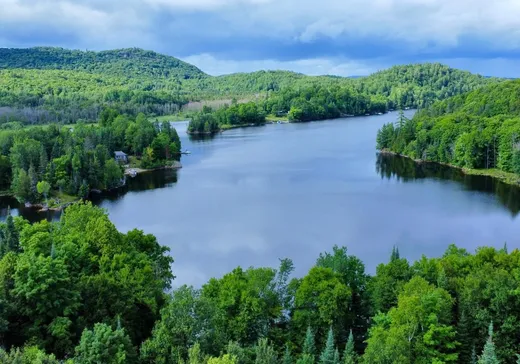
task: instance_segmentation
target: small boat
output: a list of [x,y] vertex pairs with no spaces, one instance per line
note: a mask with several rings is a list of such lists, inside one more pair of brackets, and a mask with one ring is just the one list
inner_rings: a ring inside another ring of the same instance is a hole
[[134,178],[135,177],[137,176],[137,171],[134,169],[130,169],[128,173],[130,177]]
[[277,124],[281,124],[281,121],[277,121]]
[[378,113],[376,114],[378,115],[382,115],[384,114],[380,112]]
[[191,154],[191,152],[187,150],[183,151],[181,151],[181,154]]

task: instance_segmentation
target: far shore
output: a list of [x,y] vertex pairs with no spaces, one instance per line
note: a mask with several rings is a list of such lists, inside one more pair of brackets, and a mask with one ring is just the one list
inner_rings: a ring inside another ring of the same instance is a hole
[[401,154],[385,149],[379,151],[379,153],[384,154],[397,156],[406,158],[411,160],[419,164],[429,163],[441,165],[460,170],[466,175],[474,175],[491,177],[509,185],[520,186],[520,175],[512,173],[506,172],[496,169],[478,169],[466,168],[447,163],[426,160],[420,159],[415,159],[407,155]]

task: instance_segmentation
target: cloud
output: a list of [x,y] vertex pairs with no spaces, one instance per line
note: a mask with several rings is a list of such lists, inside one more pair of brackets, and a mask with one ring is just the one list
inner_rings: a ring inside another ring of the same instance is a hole
[[190,56],[183,58],[184,61],[191,63],[208,73],[215,76],[237,72],[251,72],[261,70],[289,70],[310,75],[326,75],[353,76],[370,74],[378,69],[356,61],[341,59],[332,59],[322,58],[304,59],[289,61],[281,61],[273,59],[263,59],[243,61],[219,59],[209,54],[202,54]]
[[[136,46],[185,58],[198,57],[203,62],[207,54],[228,70],[239,70],[263,63],[309,70],[315,65],[325,68],[347,67],[336,72],[349,72],[350,68],[372,69],[374,65],[412,62],[435,59],[519,59],[520,53],[520,0],[497,0],[492,2],[480,0],[323,0],[319,2],[308,0],[101,0],[0,0],[0,46],[54,45],[74,48],[103,49]],[[217,69],[209,73],[224,73]]]

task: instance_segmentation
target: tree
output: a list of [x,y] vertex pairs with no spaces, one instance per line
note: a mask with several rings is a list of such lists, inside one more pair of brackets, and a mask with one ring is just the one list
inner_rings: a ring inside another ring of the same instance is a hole
[[26,202],[30,199],[31,195],[31,180],[27,172],[23,169],[18,169],[14,174],[12,185],[12,189],[14,194],[18,200],[18,201],[22,202]]
[[285,345],[285,349],[282,361],[282,364],[293,364],[293,359],[291,353],[291,352],[288,345]]
[[106,189],[112,189],[120,186],[122,178],[123,178],[123,174],[120,167],[114,159],[110,159],[106,161],[104,169],[104,181]]
[[44,196],[47,206],[48,204],[48,199],[47,201],[48,194],[50,190],[51,186],[50,185],[47,181],[39,181],[37,185],[37,190],[39,194]]
[[369,337],[364,357],[365,363],[420,362],[439,362],[448,363],[457,361],[458,356],[455,350],[458,344],[455,340],[456,331],[450,324],[452,320],[451,315],[453,300],[447,292],[430,284],[421,277],[414,277],[404,285],[401,293],[398,298],[397,307],[393,308],[386,314],[375,315],[373,327],[369,330]]
[[75,351],[76,355],[74,361],[80,364],[96,364],[100,363],[113,364],[136,363],[136,358],[135,351],[128,336],[123,329],[119,328],[114,330],[108,325],[99,323],[94,325],[93,330],[85,329],[82,334],[80,342]]
[[483,351],[481,355],[478,360],[478,364],[499,364],[500,362],[497,357],[495,350],[495,346],[493,342],[493,325],[494,324],[490,323],[488,331],[488,338],[483,349]]
[[352,292],[343,282],[342,276],[329,268],[317,267],[313,267],[303,279],[297,290],[295,296],[295,310],[293,318],[294,328],[298,330],[298,336],[300,336],[306,326],[312,326],[316,333],[316,341],[320,346],[324,344],[327,331],[331,327],[336,331],[340,332],[344,329],[344,325],[351,302]]
[[219,357],[212,357],[208,359],[207,364],[237,364],[237,358],[228,354],[225,354]]
[[[11,215],[11,209],[7,207],[7,217],[5,221],[5,227],[3,243],[5,248],[4,249],[3,254],[10,252],[18,253],[20,250],[20,237],[14,221],[13,215]],[[2,252],[0,248],[0,257],[1,259]]]
[[60,363],[53,354],[48,355],[37,347],[35,346],[26,346],[22,348],[14,348],[9,352],[5,351],[4,349],[0,348],[0,362],[4,364],[58,364]]
[[277,364],[278,360],[277,355],[275,351],[269,344],[268,339],[264,338],[260,338],[258,343],[255,347],[255,353],[256,355],[255,364]]
[[320,356],[319,364],[334,364],[335,347],[334,342],[334,337],[333,333],[332,328],[330,328],[328,334],[326,344]]
[[354,340],[353,335],[351,330],[349,336],[343,356],[343,363],[346,364],[355,364],[357,360],[357,356],[355,351],[354,348]]
[[203,356],[201,350],[200,345],[198,342],[188,349],[188,364],[203,364]]
[[314,334],[310,326],[308,326],[306,333],[305,339],[303,345],[303,349],[302,353],[305,354],[309,355],[314,357],[316,354],[315,341]]
[[333,363],[336,364],[341,364],[341,359],[340,354],[338,348],[336,348],[334,352],[334,356]]

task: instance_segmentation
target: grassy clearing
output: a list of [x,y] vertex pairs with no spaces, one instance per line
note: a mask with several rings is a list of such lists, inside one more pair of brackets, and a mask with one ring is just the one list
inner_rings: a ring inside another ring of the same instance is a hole
[[149,117],[148,120],[152,122],[163,122],[168,121],[173,122],[177,122],[189,120],[191,117],[190,115],[181,113],[176,114],[166,115],[161,116]]
[[284,122],[289,122],[287,116],[277,116],[273,114],[270,114],[266,116],[266,121],[269,122],[279,122],[277,121]]
[[463,172],[469,175],[474,175],[489,176],[497,179],[505,183],[515,185],[520,185],[520,175],[512,173],[506,172],[496,169],[474,169],[462,168]]

